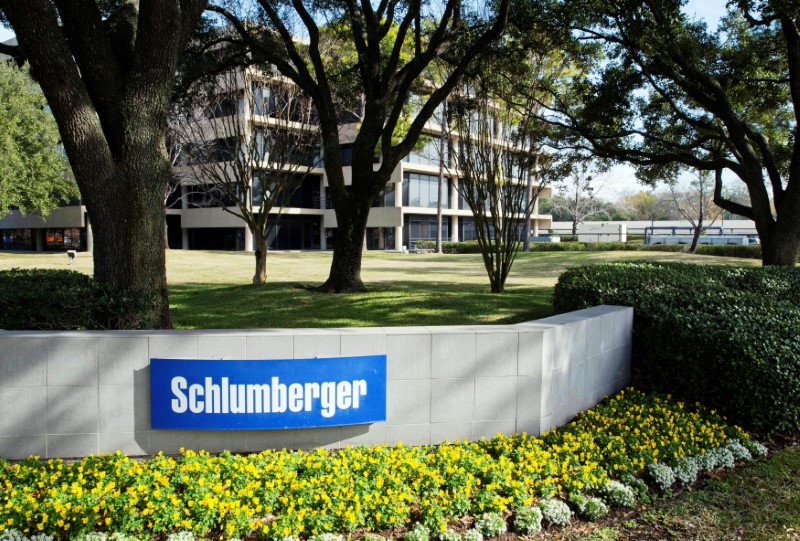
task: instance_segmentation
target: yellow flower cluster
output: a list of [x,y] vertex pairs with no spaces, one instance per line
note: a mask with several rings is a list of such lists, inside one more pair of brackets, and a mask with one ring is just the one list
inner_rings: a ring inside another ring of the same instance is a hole
[[739,428],[727,426],[722,418],[697,406],[689,408],[678,402],[628,389],[580,416],[569,425],[538,438],[525,435],[497,436],[491,440],[413,447],[400,445],[347,448],[339,451],[267,451],[249,456],[186,451],[176,458],[159,455],[147,461],[132,460],[118,453],[68,463],[58,460],[39,461],[36,457],[14,464],[0,463],[0,531],[12,527],[27,534],[46,533],[65,539],[93,529],[146,536],[187,529],[198,535],[230,537],[254,533],[269,539],[362,529],[380,531],[420,521],[433,528],[444,529],[449,521],[462,516],[503,511],[544,497],[578,492],[589,493],[625,472],[638,473],[649,463],[699,454],[732,438],[747,437]]

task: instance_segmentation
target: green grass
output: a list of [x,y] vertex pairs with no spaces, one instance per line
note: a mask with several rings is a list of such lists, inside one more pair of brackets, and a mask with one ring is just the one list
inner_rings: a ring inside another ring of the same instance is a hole
[[[506,294],[491,294],[480,255],[416,255],[375,252],[365,252],[361,275],[369,290],[367,294],[337,295],[318,294],[303,287],[321,284],[328,275],[332,252],[273,252],[268,257],[268,283],[260,287],[251,285],[254,262],[253,255],[241,252],[174,251],[167,252],[167,270],[175,328],[332,327],[514,323],[544,317],[552,313],[551,298],[553,286],[563,270],[574,265],[634,259],[754,265],[754,260],[658,252],[557,252],[520,254],[509,277]],[[74,265],[69,267],[66,254],[0,252],[0,270],[16,267],[68,268],[92,274],[92,256],[81,252]]]
[[576,524],[568,531],[544,533],[534,539],[563,539],[571,541],[630,540],[694,540],[701,541],[724,540],[800,540],[800,446],[795,445],[774,453],[767,459],[708,480],[700,490],[685,491],[674,498],[657,500],[654,504],[643,508],[635,516],[621,515],[594,526]]

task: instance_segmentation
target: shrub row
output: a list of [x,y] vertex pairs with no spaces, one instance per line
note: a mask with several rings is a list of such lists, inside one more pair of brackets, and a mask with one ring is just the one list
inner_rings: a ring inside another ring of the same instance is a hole
[[[530,251],[535,252],[605,251],[647,251],[670,252],[688,252],[689,245],[646,245],[634,242],[564,242],[562,236],[562,242],[555,243],[543,242],[530,243]],[[761,259],[761,247],[757,245],[699,245],[696,254],[707,255]],[[442,242],[443,253],[456,254],[481,253],[477,241],[464,241],[462,242]],[[435,241],[419,241],[415,244],[420,248],[427,249],[435,249]]]
[[0,329],[11,330],[81,330],[88,329],[145,328],[149,323],[139,318],[146,301],[141,296],[124,292],[118,292],[86,275],[74,271],[35,269],[27,270],[13,269],[8,271],[0,271]]
[[698,266],[675,263],[633,262],[577,267],[563,273],[554,291],[554,309],[559,313],[601,304],[624,305],[634,307],[633,368],[641,384],[715,407],[735,421],[764,434],[798,430],[800,424],[800,269],[766,267]]
[[[708,454],[732,446],[732,439],[760,454],[761,447],[738,428],[726,425],[720,416],[703,408],[628,389],[579,416],[573,423],[537,438],[523,434],[473,442],[457,442],[433,446],[357,447],[331,452],[320,449],[308,451],[269,450],[249,455],[222,454],[218,456],[188,451],[176,458],[159,455],[147,461],[131,460],[120,454],[88,457],[76,462],[30,459],[14,464],[0,462],[0,541],[3,529],[13,529],[26,535],[45,534],[61,539],[78,539],[92,531],[113,532],[148,540],[180,540],[169,535],[182,530],[211,539],[285,540],[289,536],[321,540],[320,535],[372,531],[394,531],[414,525],[407,540],[426,540],[426,532],[445,532],[448,524],[471,515],[482,535],[497,536],[507,527],[502,516],[514,512],[516,530],[534,533],[542,518],[553,524],[565,524],[572,513],[564,501],[571,501],[575,510],[587,518],[602,511],[601,498],[611,506],[633,506],[633,489],[622,487],[620,480],[634,489],[639,499],[646,497],[649,488],[635,474],[647,478],[649,465],[656,463],[678,468],[687,456],[710,458],[702,462],[710,469],[727,464]],[[658,485],[662,491],[669,485],[662,479]],[[541,511],[524,511],[534,505]]]

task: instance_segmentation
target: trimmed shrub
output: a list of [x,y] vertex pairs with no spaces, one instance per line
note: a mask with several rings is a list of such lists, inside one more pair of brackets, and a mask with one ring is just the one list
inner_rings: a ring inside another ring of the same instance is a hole
[[11,330],[68,330],[134,328],[147,328],[152,323],[140,319],[136,314],[141,313],[147,302],[142,297],[124,292],[118,292],[86,275],[71,270],[13,269],[9,271],[0,271],[0,329]]
[[563,273],[555,289],[553,303],[557,313],[603,304],[632,306],[634,310],[633,367],[639,385],[675,394],[690,402],[701,401],[748,428],[769,435],[778,431],[792,431],[800,428],[800,330],[800,269],[768,267],[699,266],[675,263],[632,262],[576,267]]
[[758,259],[762,259],[762,251],[760,245],[699,245],[695,253],[702,255]]

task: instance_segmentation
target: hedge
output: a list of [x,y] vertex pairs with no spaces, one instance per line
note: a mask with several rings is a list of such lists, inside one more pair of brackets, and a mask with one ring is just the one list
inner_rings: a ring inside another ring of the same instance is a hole
[[798,269],[766,267],[697,266],[675,263],[633,262],[577,267],[562,274],[555,289],[553,303],[557,313],[602,304],[634,306],[633,367],[639,384],[717,408],[730,418],[754,430],[768,435],[781,431],[796,431],[800,425],[800,273]]
[[[647,245],[636,242],[564,242],[564,235],[561,242],[533,242],[529,244],[531,252],[595,251],[644,251],[667,252],[688,252],[689,245],[682,244],[678,245],[666,244]],[[756,259],[761,259],[761,245],[699,245],[696,251],[697,255],[707,255],[725,257],[734,257]],[[477,241],[464,241],[462,242],[443,242],[443,252],[453,254],[481,253]],[[417,241],[415,246],[425,249],[435,249],[435,241]]]
[[[565,242],[531,242],[529,246],[531,252],[560,252],[583,251],[655,251],[684,252],[688,247],[684,245],[644,245],[637,243],[615,242]],[[443,253],[456,254],[481,253],[477,241],[463,241],[461,242],[442,242]],[[416,247],[424,249],[435,249],[435,241],[416,241]]]
[[11,330],[68,330],[134,328],[144,328],[149,326],[147,321],[141,320],[136,314],[141,313],[146,301],[140,296],[124,292],[118,292],[86,275],[74,271],[35,269],[27,270],[14,269],[0,272],[0,329]]

